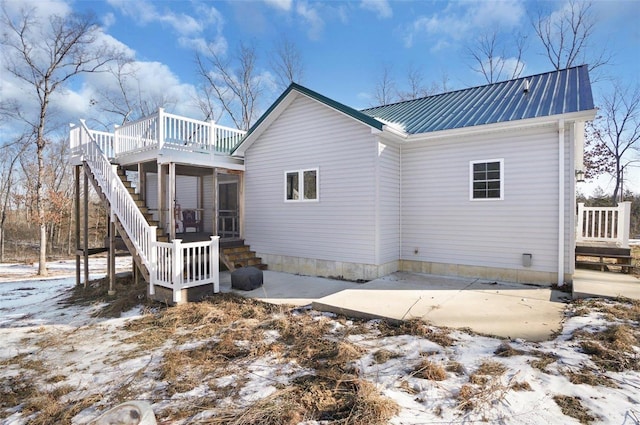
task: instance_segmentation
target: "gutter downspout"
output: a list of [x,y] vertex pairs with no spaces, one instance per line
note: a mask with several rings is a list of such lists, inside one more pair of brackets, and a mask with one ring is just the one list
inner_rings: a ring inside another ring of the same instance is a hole
[[564,135],[565,123],[563,119],[558,121],[558,142],[559,172],[558,183],[559,189],[558,194],[559,198],[558,211],[558,270],[557,283],[559,287],[564,286],[564,269],[565,229],[565,187],[564,164],[565,160],[564,147]]

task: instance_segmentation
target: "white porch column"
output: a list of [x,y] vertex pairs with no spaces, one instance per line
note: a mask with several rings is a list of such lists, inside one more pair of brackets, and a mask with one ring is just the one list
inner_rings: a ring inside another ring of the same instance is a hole
[[618,221],[617,238],[622,248],[629,248],[630,217],[631,209],[631,202],[627,201],[618,203]]
[[564,120],[559,120],[558,125],[558,169],[559,173],[558,182],[558,195],[559,199],[558,208],[558,269],[557,283],[559,287],[564,286],[565,240],[565,175],[564,177],[565,171],[564,135],[565,125]]
[[584,203],[578,203],[578,210],[576,236],[576,242],[583,242],[585,234],[584,233]]
[[171,240],[175,239],[176,231],[175,202],[176,200],[176,182],[175,163],[170,161],[169,166],[169,216],[170,238]]

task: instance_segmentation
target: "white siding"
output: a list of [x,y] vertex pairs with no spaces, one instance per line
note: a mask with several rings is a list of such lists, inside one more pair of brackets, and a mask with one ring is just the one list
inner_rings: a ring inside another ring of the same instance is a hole
[[378,264],[382,264],[393,261],[397,261],[400,257],[400,149],[394,146],[379,144],[377,175],[378,175],[378,232],[377,234],[379,250],[378,255]]
[[215,210],[213,202],[214,194],[213,175],[205,175],[203,178],[203,204],[202,208],[204,209],[203,214],[203,231],[213,233],[213,215]]
[[[375,165],[378,147],[369,127],[303,96],[299,96],[245,153],[245,238],[258,253],[375,265],[375,189]],[[284,171],[319,168],[319,202],[284,202]]]
[[[514,269],[522,269],[522,253],[533,253],[533,263],[531,271],[557,272],[558,222],[558,137],[556,127],[549,126],[515,132],[505,132],[479,136],[467,136],[458,140],[434,141],[405,146],[402,153],[402,259],[421,261]],[[504,200],[490,201],[469,201],[469,161],[504,158]]]

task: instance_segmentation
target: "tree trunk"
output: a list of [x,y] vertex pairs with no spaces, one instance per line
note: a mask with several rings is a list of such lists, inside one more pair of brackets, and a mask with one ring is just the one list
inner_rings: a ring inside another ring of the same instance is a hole
[[38,273],[39,276],[48,276],[46,265],[47,241],[47,235],[43,185],[44,179],[44,150],[46,143],[44,136],[44,130],[47,106],[48,102],[47,89],[45,89],[45,93],[40,112],[40,118],[37,133],[36,143],[37,149],[37,160],[38,166],[36,188],[36,200],[38,216],[38,221],[40,228],[40,241]]

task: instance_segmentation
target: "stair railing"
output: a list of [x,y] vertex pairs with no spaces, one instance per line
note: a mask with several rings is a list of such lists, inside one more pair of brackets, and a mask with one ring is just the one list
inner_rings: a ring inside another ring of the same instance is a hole
[[97,182],[110,204],[112,211],[117,217],[141,259],[142,263],[146,266],[152,277],[152,285],[154,273],[153,269],[156,262],[154,256],[155,252],[154,245],[157,241],[156,232],[156,226],[150,226],[141,212],[117,173],[117,167],[111,163],[93,137],[84,120],[81,120],[79,139],[75,144],[80,147],[84,160],[89,166]]

